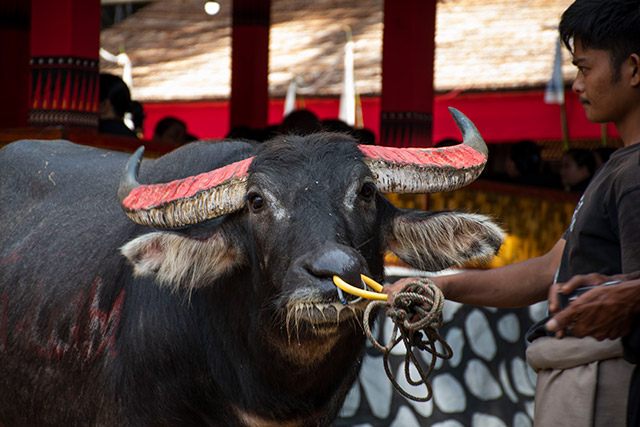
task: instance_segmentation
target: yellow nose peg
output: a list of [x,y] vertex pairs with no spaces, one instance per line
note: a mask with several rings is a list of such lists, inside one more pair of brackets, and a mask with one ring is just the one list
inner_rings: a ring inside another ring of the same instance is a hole
[[334,275],[333,280],[334,284],[340,289],[350,294],[367,299],[373,300],[386,301],[389,295],[382,293],[383,286],[372,279],[364,275],[361,275],[362,281],[376,292],[370,291],[353,286],[347,283],[338,276]]

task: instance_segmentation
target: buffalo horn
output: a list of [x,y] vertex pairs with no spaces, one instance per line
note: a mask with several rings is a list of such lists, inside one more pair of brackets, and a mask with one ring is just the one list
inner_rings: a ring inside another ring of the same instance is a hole
[[135,222],[142,225],[163,228],[174,228],[198,223],[239,210],[242,206],[246,188],[247,170],[253,158],[248,158],[202,174],[161,184],[146,185],[138,183],[138,174],[144,148],[140,147],[129,159],[118,190],[118,196],[122,209]]
[[488,149],[476,127],[464,114],[453,108],[449,109],[463,137],[463,143],[454,146],[439,148],[400,148],[364,145],[359,147],[365,156],[365,161],[376,178],[378,190],[389,193],[434,193],[453,190],[464,186],[472,182],[480,175],[487,161]]

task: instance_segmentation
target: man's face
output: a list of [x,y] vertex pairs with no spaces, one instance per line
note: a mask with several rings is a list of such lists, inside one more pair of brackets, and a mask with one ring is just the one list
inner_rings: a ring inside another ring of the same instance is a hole
[[573,62],[579,70],[572,86],[573,91],[577,93],[589,120],[596,123],[617,122],[625,112],[624,101],[628,94],[621,80],[617,79],[612,64],[610,53],[604,50],[590,48],[586,49],[579,40],[576,40],[574,49]]

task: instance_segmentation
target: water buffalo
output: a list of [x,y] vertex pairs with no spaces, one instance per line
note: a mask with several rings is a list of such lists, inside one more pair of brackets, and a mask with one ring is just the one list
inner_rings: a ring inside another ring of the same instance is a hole
[[295,426],[328,425],[334,419],[359,369],[363,347],[362,314],[367,301],[341,304],[331,279],[334,274],[358,285],[361,273],[383,281],[383,254],[389,249],[414,267],[436,271],[475,257],[492,256],[501,244],[503,232],[487,218],[476,214],[439,213],[396,209],[382,192],[435,192],[463,186],[476,178],[486,163],[486,145],[468,118],[454,111],[465,144],[441,149],[411,150],[358,145],[344,134],[321,133],[303,137],[285,135],[258,146],[245,142],[196,142],[154,160],[141,160],[141,149],[134,156],[61,141],[19,141],[0,149],[0,424],[7,426],[199,426]]

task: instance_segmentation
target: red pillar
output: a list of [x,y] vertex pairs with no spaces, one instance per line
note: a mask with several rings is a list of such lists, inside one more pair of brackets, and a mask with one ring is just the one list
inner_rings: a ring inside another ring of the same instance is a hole
[[99,79],[98,58],[100,42],[100,0],[31,0],[30,83],[29,100],[29,124],[35,126],[66,126],[92,128],[98,129],[98,83]]
[[232,62],[230,112],[230,128],[237,126],[246,126],[257,129],[266,127],[268,116],[268,66],[269,46],[270,0],[234,0],[232,16]]
[[385,0],[384,5],[384,29],[383,40],[380,139],[381,145],[405,147],[426,147],[432,145],[433,98],[434,92],[433,88],[435,37],[436,0],[405,0],[401,1]]
[[29,51],[30,29],[30,2],[22,0],[1,0],[0,5],[0,50],[3,58],[0,68],[0,128],[18,128],[27,126],[29,86]]

